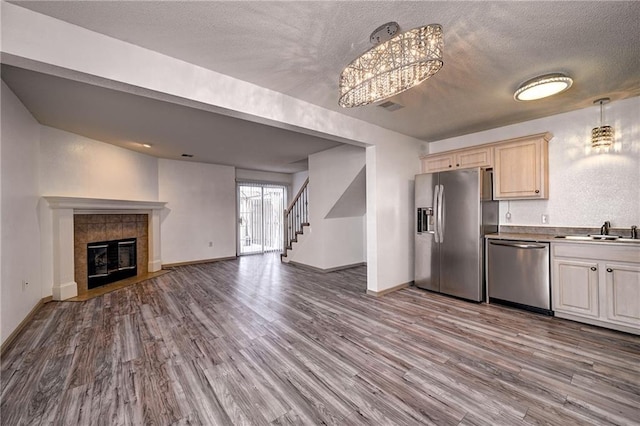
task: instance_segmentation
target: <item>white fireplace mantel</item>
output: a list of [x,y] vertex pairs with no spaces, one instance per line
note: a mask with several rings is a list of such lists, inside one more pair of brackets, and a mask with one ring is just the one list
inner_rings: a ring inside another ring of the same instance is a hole
[[148,233],[149,237],[148,248],[148,254],[149,258],[148,271],[153,272],[160,270],[162,265],[161,255],[160,234],[161,211],[165,208],[166,202],[104,199],[50,196],[41,197],[46,202],[40,203],[40,223],[42,232],[41,251],[43,262],[43,280],[52,283],[52,300],[64,300],[77,296],[78,292],[74,274],[74,214],[120,214],[125,213],[148,214]]
[[68,197],[50,196],[45,196],[44,199],[48,202],[49,208],[54,209],[92,210],[122,210],[126,211],[137,210],[162,210],[165,206],[167,202],[149,201],[139,201],[125,200],[103,199]]

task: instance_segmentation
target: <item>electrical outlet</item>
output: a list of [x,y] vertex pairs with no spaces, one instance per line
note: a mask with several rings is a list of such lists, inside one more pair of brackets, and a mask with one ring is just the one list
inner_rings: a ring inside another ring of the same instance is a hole
[[549,222],[549,215],[547,214],[542,214],[541,217],[541,223],[544,224],[548,224]]

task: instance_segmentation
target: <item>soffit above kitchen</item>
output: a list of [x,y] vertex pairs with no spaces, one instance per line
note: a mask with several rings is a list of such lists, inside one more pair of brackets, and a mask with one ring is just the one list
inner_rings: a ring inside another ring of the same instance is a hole
[[[106,35],[138,45],[425,141],[433,141],[592,106],[594,99],[606,96],[614,101],[640,95],[640,45],[637,41],[640,2],[331,2],[138,2],[14,1],[18,5]],[[390,20],[398,22],[403,31],[434,22],[442,25],[444,33],[444,66],[438,73],[420,85],[390,99],[404,107],[393,111],[374,105],[345,109],[338,106],[338,75],[348,63],[371,47],[369,36],[372,30]],[[513,93],[521,82],[549,72],[563,72],[575,79],[572,89],[551,98],[524,103],[513,101]]]

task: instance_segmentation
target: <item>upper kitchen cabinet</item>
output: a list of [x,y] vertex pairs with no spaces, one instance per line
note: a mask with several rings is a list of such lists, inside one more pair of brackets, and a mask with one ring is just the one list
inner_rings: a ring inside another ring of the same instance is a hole
[[446,154],[425,156],[421,158],[422,164],[422,173],[431,173],[449,170],[453,170],[454,158],[454,153],[448,153]]
[[548,142],[553,136],[549,133],[544,133],[515,139],[494,145],[494,199],[499,200],[522,199],[548,199]]
[[552,138],[552,134],[547,132],[468,148],[421,156],[423,174],[459,169],[478,167],[493,168],[494,172],[494,200],[531,199],[548,199],[548,141]]
[[422,162],[422,169],[423,173],[430,173],[451,170],[478,167],[492,167],[492,147],[486,146],[476,148],[451,151],[444,153],[424,156],[421,158]]

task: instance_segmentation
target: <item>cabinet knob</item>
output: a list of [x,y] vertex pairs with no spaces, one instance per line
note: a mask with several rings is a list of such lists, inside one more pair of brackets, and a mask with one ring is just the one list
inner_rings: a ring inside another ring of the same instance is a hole
[[590,268],[592,271],[596,271],[598,269],[596,267],[592,267]]
[[459,167],[460,165],[461,164],[456,164],[456,167]]
[[447,166],[450,168],[453,166],[451,165]]
[[606,271],[610,273],[614,271],[613,270],[612,268],[607,268]]
[[540,191],[539,190],[535,190],[535,192],[537,195]]

